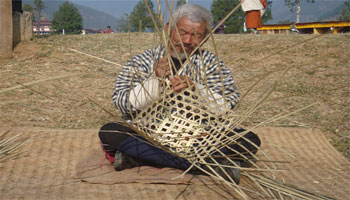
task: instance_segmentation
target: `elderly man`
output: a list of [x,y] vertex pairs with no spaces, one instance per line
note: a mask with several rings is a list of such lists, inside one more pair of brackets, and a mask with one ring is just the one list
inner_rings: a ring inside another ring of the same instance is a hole
[[[174,92],[178,92],[189,87],[198,88],[202,88],[200,81],[189,77],[196,77],[189,75],[194,67],[201,71],[205,71],[207,75],[207,82],[209,89],[216,99],[220,99],[222,95],[222,86],[225,90],[226,102],[218,101],[217,103],[227,107],[222,109],[232,109],[239,100],[239,93],[234,83],[233,77],[229,69],[224,65],[222,61],[216,62],[217,58],[214,54],[206,50],[195,50],[198,45],[203,41],[208,33],[207,27],[212,26],[213,20],[211,13],[203,7],[196,5],[186,4],[181,6],[173,13],[174,25],[167,24],[167,29],[170,30],[170,38],[174,46],[169,45],[169,53],[174,64],[170,66],[164,57],[166,50],[164,46],[160,45],[154,49],[150,49],[128,61],[118,76],[113,95],[113,101],[116,107],[123,113],[125,118],[131,119],[130,113],[134,113],[152,103],[152,99],[156,99],[160,91],[154,88],[162,87],[161,78],[168,79]],[[99,135],[103,149],[109,161],[114,164],[115,170],[121,170],[144,164],[152,164],[186,170],[191,165],[187,160],[166,152],[149,144],[145,139],[139,136],[129,136],[136,133],[133,130],[119,123],[109,123],[101,128]],[[225,171],[238,183],[239,181],[239,169],[229,168]],[[250,132],[244,136],[253,143],[259,146],[261,141],[254,133]],[[256,151],[256,148],[249,142],[242,140],[241,142],[245,148],[251,151]],[[181,65],[186,60],[186,54],[193,65],[187,64],[181,69]],[[147,75],[140,77],[134,75],[137,71]],[[232,147],[242,152],[244,150],[236,145]],[[153,98],[147,98],[142,94],[146,93]],[[220,77],[225,77],[222,85]],[[145,93],[145,88],[152,88]],[[239,132],[244,131],[242,129],[234,131]],[[175,24],[179,32],[178,34],[175,28]],[[181,41],[184,47],[182,49]]]

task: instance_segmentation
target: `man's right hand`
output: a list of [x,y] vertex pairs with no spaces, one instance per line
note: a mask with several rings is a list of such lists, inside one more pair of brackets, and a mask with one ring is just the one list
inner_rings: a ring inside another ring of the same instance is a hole
[[169,64],[166,58],[161,58],[157,63],[156,61],[154,68],[155,68],[155,72],[157,77],[165,78],[170,76],[171,74]]

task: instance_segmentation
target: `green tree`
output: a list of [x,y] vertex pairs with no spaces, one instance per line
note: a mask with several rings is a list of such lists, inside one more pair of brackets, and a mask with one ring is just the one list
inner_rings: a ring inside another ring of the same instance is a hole
[[[239,4],[239,0],[213,0],[212,4],[211,5],[211,11],[213,15],[214,21],[215,22],[216,22],[220,19],[222,19],[234,8]],[[238,33],[243,32],[244,14],[243,10],[241,9],[237,9],[224,23],[226,27],[225,30],[224,28],[225,33]]]
[[[131,31],[139,31],[141,28],[141,31],[144,31],[146,27],[153,28],[154,26],[151,16],[144,2],[144,0],[140,0],[134,8],[132,12],[130,14],[130,26]],[[155,16],[153,3],[151,0],[147,0],[147,4],[148,4],[152,12],[153,16]]]
[[272,6],[272,0],[266,0],[267,4],[267,7],[265,8],[265,12],[261,19],[262,23],[263,24],[272,19],[273,19],[272,14],[271,8]]
[[176,8],[178,8],[178,7],[187,3],[186,0],[178,0],[176,4]]
[[339,20],[344,21],[350,21],[350,0],[349,0],[345,2],[344,3],[344,7],[342,11],[341,12],[341,16],[340,14]]
[[129,15],[127,14],[123,14],[127,17],[122,16],[120,17],[117,29],[118,32],[128,32],[129,30]]
[[29,4],[24,4],[22,8],[23,10],[24,11],[29,12],[33,12],[33,7]]
[[79,11],[73,4],[66,1],[59,8],[53,15],[52,24],[53,28],[57,33],[62,32],[63,28],[67,34],[71,34],[78,33],[80,32],[83,26],[82,25],[83,20],[81,15],[80,15]]
[[[301,6],[301,0],[283,0],[285,1],[285,5],[286,5],[290,8],[291,12],[294,12],[295,7],[296,9],[296,18],[295,22],[298,23],[300,22],[300,18]],[[309,3],[309,2],[314,3],[315,0],[304,0]]]

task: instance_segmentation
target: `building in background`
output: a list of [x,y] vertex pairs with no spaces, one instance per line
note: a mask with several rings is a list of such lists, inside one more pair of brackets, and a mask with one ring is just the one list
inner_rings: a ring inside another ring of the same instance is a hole
[[54,32],[52,28],[52,22],[50,21],[46,18],[42,18],[40,22],[40,29],[39,26],[38,28],[39,24],[38,22],[33,22],[33,33],[37,35],[43,35],[52,34],[50,33]]

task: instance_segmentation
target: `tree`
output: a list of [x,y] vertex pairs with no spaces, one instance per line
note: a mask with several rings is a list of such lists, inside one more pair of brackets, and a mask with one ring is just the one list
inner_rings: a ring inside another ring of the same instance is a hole
[[272,0],[266,0],[267,4],[266,9],[265,7],[265,12],[261,19],[262,23],[263,24],[272,19],[273,19],[271,10],[272,4]]
[[82,25],[83,20],[79,12],[79,11],[73,4],[66,1],[59,8],[53,15],[52,23],[53,29],[57,32],[62,32],[63,28],[65,31],[65,33],[70,34],[79,33],[81,30],[83,26]]
[[[216,22],[220,19],[222,19],[234,8],[239,4],[239,0],[214,0],[212,3],[211,7],[211,11],[213,15],[214,21],[215,22]],[[226,27],[224,28],[225,33],[239,33],[243,31],[244,15],[244,13],[242,9],[237,9],[224,23]]]
[[29,4],[24,4],[22,10],[23,8],[23,11],[29,12],[33,12],[33,7]]
[[124,14],[126,17],[121,16],[119,20],[119,24],[117,28],[117,31],[120,32],[128,32],[129,30],[129,16],[128,14]]
[[176,4],[176,8],[180,7],[180,6],[185,4],[188,2],[185,0],[178,0]]
[[[140,0],[134,8],[132,12],[130,14],[130,26],[131,31],[135,31],[139,30],[140,31],[144,31],[146,27],[152,28],[154,25],[150,14],[144,2],[144,0]],[[155,14],[153,8],[153,3],[151,0],[147,0],[147,4],[148,4],[152,12],[152,14],[155,18]]]
[[[285,1],[285,5],[286,5],[290,8],[291,12],[294,12],[295,6],[296,8],[296,18],[295,22],[298,23],[300,22],[300,18],[301,6],[301,0],[283,0]],[[309,3],[310,2],[314,3],[315,0],[304,0]]]
[[341,12],[341,16],[340,14],[339,20],[344,21],[350,21],[350,0],[349,0],[345,2],[344,3],[344,7],[342,11]]
[[42,0],[34,0],[34,6],[35,4],[34,13],[34,18],[37,22],[37,31],[38,29],[40,33],[40,29],[41,21],[42,11],[45,7],[44,2],[43,4]]

